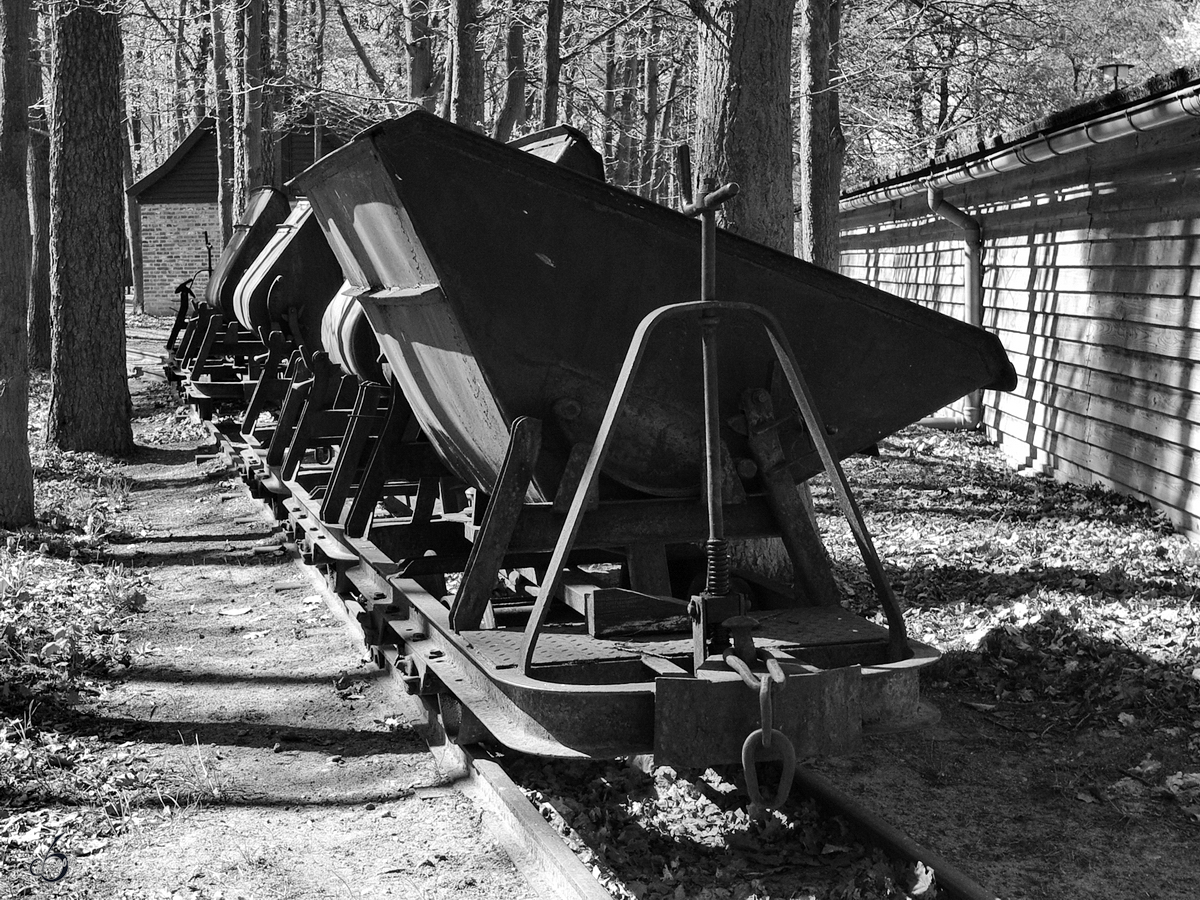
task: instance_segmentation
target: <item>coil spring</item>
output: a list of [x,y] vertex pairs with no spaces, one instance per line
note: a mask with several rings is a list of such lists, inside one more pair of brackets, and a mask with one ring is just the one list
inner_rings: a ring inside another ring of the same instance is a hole
[[720,596],[726,596],[731,592],[730,571],[731,566],[728,541],[722,539],[706,541],[707,570],[706,575],[706,592],[711,595]]

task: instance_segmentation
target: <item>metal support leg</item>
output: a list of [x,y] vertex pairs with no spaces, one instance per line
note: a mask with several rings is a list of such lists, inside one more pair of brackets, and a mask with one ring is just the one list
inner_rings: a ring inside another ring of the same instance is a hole
[[296,424],[299,420],[313,382],[313,375],[298,354],[293,357],[291,382],[281,408],[278,421],[269,443],[265,462],[270,467],[279,466],[283,461]]
[[413,418],[412,410],[400,389],[393,385],[390,389],[388,409],[380,435],[370,452],[366,465],[359,479],[359,488],[351,502],[344,523],[345,533],[352,537],[362,537],[365,533],[372,514],[391,474],[389,459],[395,450],[402,442]]
[[306,452],[313,444],[314,439],[322,430],[320,426],[325,413],[329,410],[341,388],[342,379],[340,371],[330,362],[326,353],[318,352],[312,358],[312,383],[302,411],[294,429],[281,468],[281,477],[285,480],[291,479],[295,474]]
[[196,382],[204,373],[213,350],[223,326],[222,316],[214,312],[209,316],[189,374],[189,379]]
[[489,497],[480,529],[476,536],[450,612],[450,625],[456,631],[477,629],[484,615],[501,566],[531,483],[541,440],[541,420],[529,417],[520,417],[513,424],[508,448],[494,491]]
[[359,387],[354,407],[321,508],[321,519],[326,522],[340,522],[354,479],[362,468],[363,457],[372,440],[377,439],[383,420],[379,407],[383,386],[372,382],[363,382]]
[[178,352],[175,357],[181,369],[187,367],[194,358],[200,341],[207,327],[208,321],[213,313],[211,307],[201,303],[196,309],[195,313],[187,319],[184,332],[180,340]]
[[271,396],[276,393],[280,384],[279,371],[287,355],[287,343],[281,332],[273,331],[268,337],[266,344],[267,352],[263,367],[253,393],[246,409],[240,431],[243,436],[248,437],[252,435],[257,421]]
[[[769,391],[759,389],[746,391],[742,398],[742,408],[746,416],[750,450],[759,471],[770,505],[780,529],[780,535],[793,566],[795,591],[804,602],[817,605],[837,605],[839,597],[825,549],[812,525],[796,484],[789,471],[780,440]],[[810,560],[826,560],[825,564],[813,572],[806,563]]]
[[559,590],[564,565],[578,534],[587,505],[587,497],[606,459],[613,435],[615,423],[621,412],[645,350],[649,336],[664,320],[679,316],[698,314],[717,308],[724,314],[748,315],[757,319],[766,332],[790,390],[793,394],[845,517],[848,521],[887,618],[889,629],[888,659],[894,662],[908,657],[908,647],[903,617],[858,508],[807,385],[801,376],[781,326],[768,311],[752,304],[720,301],[696,301],[659,308],[647,315],[638,326],[620,372],[594,444],[573,497],[523,637],[521,656],[522,673],[529,674],[536,646],[551,600]]

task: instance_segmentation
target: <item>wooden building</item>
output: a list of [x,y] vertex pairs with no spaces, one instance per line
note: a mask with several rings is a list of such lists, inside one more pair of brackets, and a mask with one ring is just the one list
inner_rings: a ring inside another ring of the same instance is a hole
[[[218,172],[215,121],[212,117],[202,120],[164,162],[128,189],[140,207],[142,230],[143,279],[147,313],[172,316],[178,307],[177,285],[199,273],[192,287],[198,296],[203,296],[209,263],[209,246],[214,265],[222,249],[218,210]],[[293,125],[281,138],[279,183],[283,184],[312,164],[316,156],[311,120]],[[322,156],[345,143],[346,129],[333,129],[326,126],[322,129]]]
[[957,224],[931,213],[930,187],[979,224],[981,239],[982,324],[1000,336],[1020,377],[1015,393],[983,395],[982,424],[1014,464],[1083,484],[1097,483],[1154,503],[1184,530],[1200,535],[1200,311],[1194,302],[1200,293],[1200,70],[1190,68],[1111,94],[935,163],[843,195],[841,207],[841,270],[848,275],[957,316],[964,316],[966,243],[972,227],[959,216]]

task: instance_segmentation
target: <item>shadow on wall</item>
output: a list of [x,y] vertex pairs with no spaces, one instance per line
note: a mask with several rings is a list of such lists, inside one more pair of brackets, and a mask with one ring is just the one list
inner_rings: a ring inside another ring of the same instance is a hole
[[1098,193],[1094,201],[1087,273],[1088,312],[1093,338],[1089,444],[1099,449],[1088,468],[1100,482],[1164,506],[1182,526],[1194,531],[1200,518],[1195,457],[1200,410],[1197,394],[1200,383],[1200,316],[1192,311],[1200,288],[1196,268],[1200,261],[1200,205],[1194,200],[1200,175],[1196,167],[1165,170],[1147,166],[1108,192]]

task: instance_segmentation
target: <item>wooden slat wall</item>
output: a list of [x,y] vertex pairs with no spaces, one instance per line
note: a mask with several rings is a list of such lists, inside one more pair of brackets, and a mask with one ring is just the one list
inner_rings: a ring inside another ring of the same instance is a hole
[[[159,203],[217,203],[219,175],[215,132],[208,132],[156,183],[145,190],[139,197],[139,202],[144,205]],[[278,183],[283,185],[315,162],[312,127],[302,125],[281,137]],[[321,155],[338,148],[341,144],[333,134],[324,134]]]
[[215,133],[208,133],[200,139],[188,154],[178,162],[169,175],[147,189],[138,199],[144,205],[156,203],[216,203],[218,196],[218,179],[217,146]]
[[[1186,531],[1200,533],[1200,305],[1200,123],[1189,122],[1112,142],[945,192],[948,200],[981,220],[984,231],[984,325],[999,334],[1018,373],[1018,388],[1010,394],[985,393],[984,425],[1014,463],[1082,483],[1098,483],[1155,503]],[[948,223],[932,218],[922,195],[842,215],[842,272],[955,316],[961,315],[962,238]]]

